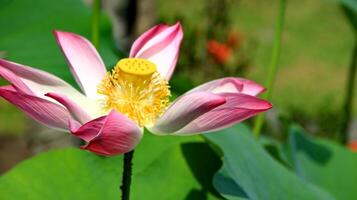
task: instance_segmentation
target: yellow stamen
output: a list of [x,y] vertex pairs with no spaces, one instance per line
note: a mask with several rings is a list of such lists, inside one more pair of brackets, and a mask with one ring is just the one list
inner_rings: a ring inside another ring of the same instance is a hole
[[166,109],[169,103],[170,92],[168,82],[163,78],[160,75],[156,70],[156,65],[146,59],[132,58],[127,58],[119,61],[111,73],[107,73],[107,74],[98,86],[98,93],[104,96],[102,101],[103,111],[107,112],[114,109],[124,114],[137,123],[140,127],[152,125],[155,121]]

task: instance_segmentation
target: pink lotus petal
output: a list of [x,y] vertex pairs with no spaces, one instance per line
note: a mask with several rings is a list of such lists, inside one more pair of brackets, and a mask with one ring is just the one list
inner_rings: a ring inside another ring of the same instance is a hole
[[94,139],[98,134],[103,126],[104,123],[107,116],[103,116],[92,120],[88,122],[83,125],[77,123],[76,121],[72,120],[69,121],[69,129],[73,135],[87,142],[87,143]]
[[47,100],[43,99],[33,96],[6,89],[7,88],[0,88],[0,96],[16,106],[26,113],[32,118],[41,123],[52,128],[54,128],[62,130],[66,130],[68,127],[67,123],[71,119],[70,115],[66,109],[58,105]]
[[215,131],[223,129],[233,125],[269,109],[273,106],[267,101],[259,99],[253,96],[243,94],[231,93],[220,94],[226,97],[226,103],[202,115],[191,122],[181,129],[176,131],[174,134],[177,135],[190,135],[195,134]]
[[64,106],[65,106],[72,116],[75,119],[82,123],[85,123],[91,120],[92,119],[91,116],[76,103],[64,95],[59,94],[55,93],[48,93],[45,95],[54,99]]
[[87,96],[95,98],[97,95],[97,86],[102,80],[102,79],[106,73],[106,69],[104,64],[101,58],[96,50],[92,44],[86,39],[78,35],[68,32],[54,31],[57,42],[66,58],[72,72],[77,82],[83,90]]
[[3,86],[0,86],[0,90],[5,90],[13,92],[14,92],[18,91],[11,85],[7,85]]
[[41,98],[47,93],[51,92],[55,92],[63,94],[69,97],[77,102],[84,102],[87,98],[67,83],[61,79],[53,75],[43,71],[23,65],[2,59],[0,59],[0,76],[4,78],[10,82],[17,90],[27,94],[33,95],[37,96]]
[[157,121],[154,126],[149,129],[155,134],[169,134],[177,131],[184,127],[193,120],[202,115],[219,106],[226,102],[225,97],[224,97],[207,92],[195,92],[197,93],[192,93],[184,95],[177,99]]
[[[33,93],[25,83],[18,77],[12,72],[4,68],[0,65],[0,77],[4,78],[6,80],[12,84],[14,88],[18,90],[23,93],[32,94],[34,94]],[[1,59],[0,61],[1,63]]]
[[189,91],[189,93],[193,92],[202,91],[209,91],[217,94],[222,93],[241,93],[249,95],[255,96],[259,94],[264,91],[265,91],[265,88],[258,84],[252,81],[245,79],[240,78],[228,77],[229,78],[224,78],[211,81],[201,85]]
[[168,28],[170,26],[168,26],[164,24],[160,24],[153,27],[144,33],[138,38],[133,43],[131,48],[129,57],[135,57],[138,53],[148,41],[156,35],[157,35]]
[[182,28],[179,22],[172,26],[162,25],[158,25],[152,28],[143,34],[135,41],[133,45],[130,53],[130,57],[143,58],[147,59],[156,64],[158,72],[164,77],[169,80],[175,68],[177,62],[181,41],[183,37],[183,33]]
[[244,79],[239,79],[243,84],[243,91],[242,89],[241,93],[253,96],[256,96],[260,94],[266,90],[264,87],[250,80]]
[[[82,125],[82,124],[75,120],[70,119],[68,123],[68,130],[72,133],[77,131]],[[85,140],[82,138],[81,138],[81,139]],[[87,141],[86,139],[85,141]]]
[[134,149],[137,144],[138,144],[142,137],[142,130],[132,121],[125,116],[113,110],[106,116],[100,117],[89,122],[78,128],[78,124],[72,124],[71,132],[76,136],[89,143],[81,148],[83,148],[100,155],[108,156],[126,153]]

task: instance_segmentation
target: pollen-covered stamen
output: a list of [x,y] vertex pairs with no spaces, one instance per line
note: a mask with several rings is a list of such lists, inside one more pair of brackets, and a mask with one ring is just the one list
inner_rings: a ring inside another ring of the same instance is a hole
[[166,109],[169,103],[170,92],[168,83],[156,70],[156,66],[148,60],[136,58],[127,58],[119,61],[111,73],[108,73],[98,87],[98,93],[105,96],[104,97],[102,102],[104,111],[107,112],[114,109],[126,115],[140,126],[151,126],[155,121]]

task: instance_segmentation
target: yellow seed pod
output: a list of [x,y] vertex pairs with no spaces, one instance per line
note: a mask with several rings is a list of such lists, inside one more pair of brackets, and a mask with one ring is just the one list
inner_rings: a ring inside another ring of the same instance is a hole
[[156,71],[156,67],[155,64],[145,59],[137,58],[124,58],[126,59],[122,59],[117,63],[116,67],[117,67],[123,72],[131,75],[142,76],[146,76],[151,75]]

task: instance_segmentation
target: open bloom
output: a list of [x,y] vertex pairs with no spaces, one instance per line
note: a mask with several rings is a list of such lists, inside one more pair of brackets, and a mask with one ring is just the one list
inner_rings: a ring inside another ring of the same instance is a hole
[[68,130],[75,136],[85,141],[86,145],[82,148],[101,155],[114,155],[128,152],[136,146],[142,137],[144,127],[148,128],[153,134],[168,135],[188,135],[207,132],[222,129],[271,108],[271,103],[254,97],[265,89],[252,81],[236,78],[225,78],[209,82],[193,89],[169,104],[170,90],[168,82],[174,70],[178,57],[179,48],[183,35],[180,23],[178,23],[172,26],[157,25],[146,32],[135,41],[131,49],[129,58],[123,59],[118,62],[112,71],[107,72],[104,64],[96,50],[88,40],[76,34],[58,31],[53,31],[58,43],[68,63],[72,73],[83,92],[79,92],[67,83],[59,78],[43,71],[9,61],[0,59],[0,75],[12,84],[0,87],[0,96],[21,109],[34,119],[52,128],[63,130]]

